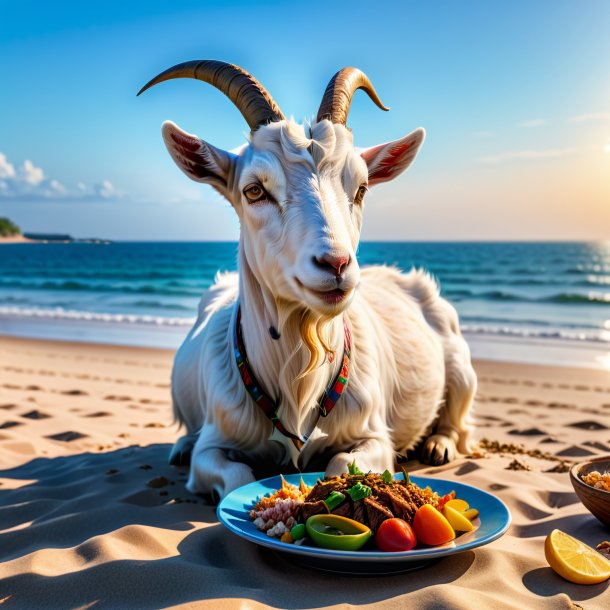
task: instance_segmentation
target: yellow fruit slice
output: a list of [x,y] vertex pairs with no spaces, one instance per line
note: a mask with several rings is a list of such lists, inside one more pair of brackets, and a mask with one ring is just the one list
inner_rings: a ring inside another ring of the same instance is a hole
[[448,506],[460,512],[465,511],[469,509],[469,504],[463,500],[458,498],[447,501],[444,506]]
[[551,568],[558,574],[569,581],[578,584],[595,584],[603,582],[610,578],[610,561],[590,547],[556,528],[547,537],[545,541],[545,556]]
[[450,506],[445,505],[443,509],[443,513],[446,518],[454,529],[454,530],[459,531],[466,532],[474,530],[474,527],[468,518],[467,518],[460,512]]
[[472,521],[474,519],[479,515],[479,511],[475,508],[471,508],[467,510],[466,510],[462,513],[466,518]]

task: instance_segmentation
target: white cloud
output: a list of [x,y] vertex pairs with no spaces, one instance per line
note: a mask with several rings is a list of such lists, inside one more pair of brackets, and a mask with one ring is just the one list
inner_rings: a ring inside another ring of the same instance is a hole
[[25,160],[22,167],[20,169],[20,173],[22,178],[24,182],[31,185],[36,186],[43,182],[45,178],[44,173],[42,169],[34,166],[30,160]]
[[531,120],[525,121],[517,124],[518,127],[523,128],[533,128],[541,126],[546,124],[547,122],[546,120],[542,119],[533,119]]
[[568,122],[572,123],[576,123],[594,121],[606,121],[610,120],[610,113],[606,112],[598,112],[596,113],[591,113],[580,115],[574,116],[568,119]]
[[15,170],[13,165],[9,163],[5,155],[0,152],[0,180],[9,179],[15,177]]
[[124,197],[124,193],[116,188],[108,179],[90,187],[81,181],[73,188],[69,188],[57,180],[46,177],[44,171],[29,160],[25,160],[21,166],[17,168],[7,160],[6,155],[0,153],[0,200],[24,200],[33,201],[42,200],[65,201],[81,201],[86,200],[93,201],[112,200]]
[[570,148],[553,149],[539,150],[511,151],[493,156],[480,157],[478,160],[479,163],[488,164],[496,164],[504,161],[519,160],[530,160],[549,159],[562,157],[574,154],[578,152],[578,148]]

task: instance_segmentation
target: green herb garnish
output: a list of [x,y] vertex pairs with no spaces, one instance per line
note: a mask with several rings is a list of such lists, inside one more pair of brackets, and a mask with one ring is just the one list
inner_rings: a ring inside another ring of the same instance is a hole
[[359,482],[355,485],[349,489],[347,491],[353,501],[361,500],[372,495],[372,491],[370,487]]
[[382,473],[381,477],[384,483],[389,484],[393,483],[393,475],[387,469]]
[[364,475],[364,472],[361,471],[356,464],[355,458],[354,461],[350,464],[348,464],[348,474],[351,475]]

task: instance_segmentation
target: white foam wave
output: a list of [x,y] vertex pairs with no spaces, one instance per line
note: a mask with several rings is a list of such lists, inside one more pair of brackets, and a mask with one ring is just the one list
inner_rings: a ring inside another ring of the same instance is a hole
[[515,337],[527,339],[541,339],[575,341],[576,342],[610,343],[610,332],[607,330],[602,330],[590,332],[586,332],[575,330],[558,329],[552,330],[545,330],[514,327],[512,326],[499,326],[468,324],[461,327],[462,332],[480,335],[490,335],[510,337]]
[[191,326],[196,318],[169,317],[120,313],[107,313],[66,310],[62,308],[45,309],[37,308],[0,307],[0,316],[24,318],[28,319],[71,320],[75,321],[129,324],[141,324],[157,326]]

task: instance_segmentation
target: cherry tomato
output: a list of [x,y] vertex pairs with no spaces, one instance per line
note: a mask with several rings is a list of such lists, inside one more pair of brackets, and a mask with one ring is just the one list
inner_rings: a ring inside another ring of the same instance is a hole
[[391,518],[382,522],[376,533],[375,540],[377,546],[380,550],[388,552],[398,552],[411,550],[416,546],[417,540],[414,532],[410,525],[404,520],[397,518]]

